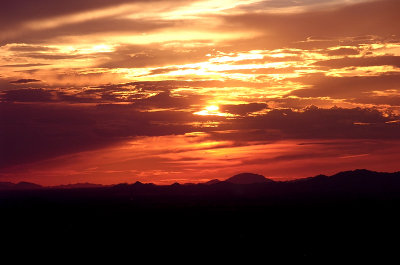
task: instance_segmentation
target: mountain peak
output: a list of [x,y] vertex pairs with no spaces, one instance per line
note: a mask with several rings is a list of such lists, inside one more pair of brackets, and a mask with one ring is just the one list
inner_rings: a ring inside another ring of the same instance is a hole
[[353,178],[357,177],[360,178],[364,178],[373,177],[381,174],[381,173],[364,169],[354,169],[356,170],[344,171],[340,172],[335,174],[330,177],[333,178],[345,178],[349,177]]
[[204,184],[209,185],[211,185],[216,184],[222,182],[218,179],[213,179],[211,180],[210,180],[204,183]]
[[145,184],[141,183],[143,182],[137,181],[133,184],[131,185],[137,186],[141,186]]
[[249,184],[264,183],[273,182],[273,180],[269,179],[266,178],[262,175],[251,173],[241,173],[231,177],[224,181],[235,184]]

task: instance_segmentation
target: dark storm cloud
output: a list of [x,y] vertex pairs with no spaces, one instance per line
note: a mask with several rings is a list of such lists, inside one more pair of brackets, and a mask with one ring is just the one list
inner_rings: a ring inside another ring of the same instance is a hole
[[351,58],[347,57],[338,59],[333,59],[322,61],[316,62],[315,65],[319,66],[323,66],[335,69],[335,68],[354,67],[380,66],[385,65],[389,65],[397,67],[400,67],[400,56],[377,56],[373,57],[367,57]]

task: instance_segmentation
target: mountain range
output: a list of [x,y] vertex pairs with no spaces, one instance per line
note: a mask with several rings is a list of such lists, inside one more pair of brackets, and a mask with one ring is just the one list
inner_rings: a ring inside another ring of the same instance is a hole
[[10,182],[0,182],[0,190],[50,190],[96,189],[118,191],[123,192],[127,190],[132,191],[138,194],[145,193],[163,193],[167,192],[179,194],[195,194],[222,191],[226,193],[243,194],[261,194],[294,193],[321,193],[344,192],[362,193],[391,192],[400,191],[400,172],[387,173],[385,172],[377,172],[364,169],[355,169],[357,170],[340,172],[331,176],[319,175],[313,177],[298,179],[287,181],[275,181],[258,174],[250,173],[240,173],[222,181],[217,179],[214,179],[204,183],[192,184],[183,184],[175,183],[171,185],[156,185],[151,183],[145,184],[138,182],[131,184],[124,183],[108,186],[98,184],[82,183],[47,187],[32,183],[26,182],[20,182],[15,184]]
[[319,261],[336,256],[367,256],[374,253],[380,257],[391,255],[398,257],[400,231],[398,210],[400,205],[400,172],[386,173],[361,169],[337,173],[331,176],[322,175],[289,181],[275,181],[254,173],[241,173],[222,181],[215,179],[205,183],[161,185],[137,182],[132,184],[123,183],[110,186],[93,185],[88,183],[50,187],[44,187],[30,183],[0,183],[0,211],[2,215],[0,225],[3,229],[2,238],[6,238],[5,242],[15,242],[13,246],[31,238],[30,246],[37,244],[43,237],[53,246],[67,245],[66,249],[80,243],[83,250],[92,245],[97,250],[105,244],[126,248],[128,254],[139,245],[146,249],[168,249],[168,255],[184,248],[200,250],[194,257],[211,249],[220,252],[222,247],[227,248],[224,252],[235,258],[235,253],[248,253],[244,262],[258,253],[258,260],[266,260],[273,255],[279,258],[290,256],[298,259],[315,258]]

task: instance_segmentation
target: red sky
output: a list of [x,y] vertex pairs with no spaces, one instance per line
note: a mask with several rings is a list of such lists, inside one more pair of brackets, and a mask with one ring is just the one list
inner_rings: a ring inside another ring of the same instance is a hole
[[204,181],[216,178],[222,179],[241,172],[255,172],[274,179],[289,179],[358,168],[385,171],[398,171],[400,155],[400,23],[398,17],[400,2],[396,0],[238,0],[209,1],[114,0],[54,1],[3,0],[0,15],[0,181],[30,181],[47,185],[89,182],[106,184],[137,181],[163,183]]

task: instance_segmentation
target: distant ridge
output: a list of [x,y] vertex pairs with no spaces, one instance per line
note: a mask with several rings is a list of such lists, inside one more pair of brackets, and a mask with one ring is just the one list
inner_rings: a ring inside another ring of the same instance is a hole
[[40,189],[44,187],[42,186],[34,183],[26,182],[21,182],[14,184],[16,183],[6,182],[0,182],[0,190],[29,190]]
[[204,183],[204,184],[209,185],[211,185],[216,184],[222,182],[218,179],[213,179],[211,180],[210,180]]
[[[0,182],[0,190],[29,190],[52,189],[68,190],[79,189],[111,189],[115,191],[130,190],[151,192],[164,191],[170,189],[176,192],[177,190],[194,194],[200,191],[219,189],[228,190],[232,189],[236,190],[243,185],[243,189],[256,188],[260,192],[290,192],[294,191],[315,192],[333,192],[337,191],[356,192],[360,191],[373,192],[400,190],[400,172],[394,172],[390,173],[384,172],[377,172],[364,169],[358,169],[354,170],[340,172],[330,176],[323,175],[319,175],[312,177],[283,181],[275,181],[267,178],[260,174],[248,173],[241,173],[233,176],[223,181],[217,179],[213,179],[204,183],[197,183],[183,184],[175,183],[171,185],[158,185],[151,183],[142,183],[138,181],[133,184],[123,183],[112,185],[106,185],[87,183],[81,183],[53,186],[48,187],[28,182],[21,182],[17,183],[7,182]],[[233,184],[238,187],[232,187]]]
[[86,183],[77,183],[75,184],[71,184],[63,185],[53,186],[50,188],[59,189],[67,189],[84,188],[96,188],[103,187],[105,186],[100,184]]
[[225,182],[236,184],[249,184],[266,183],[270,183],[274,182],[273,180],[265,178],[264,176],[258,174],[250,173],[242,173],[235,175],[225,180]]

